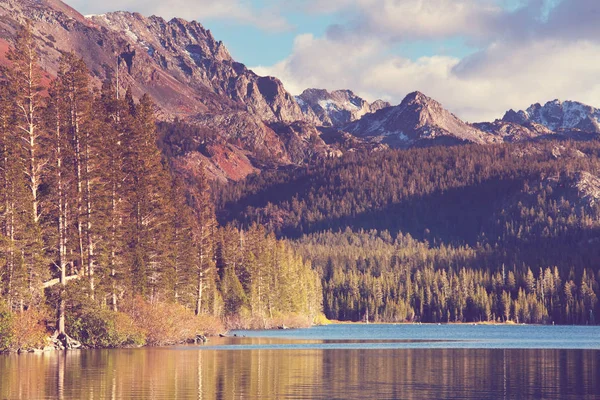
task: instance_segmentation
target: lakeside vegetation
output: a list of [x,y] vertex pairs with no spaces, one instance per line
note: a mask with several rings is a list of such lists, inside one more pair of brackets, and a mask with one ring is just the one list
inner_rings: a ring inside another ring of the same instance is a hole
[[598,313],[599,277],[590,268],[578,273],[573,269],[564,274],[557,267],[534,270],[524,265],[496,266],[491,248],[479,248],[444,246],[434,247],[403,234],[393,237],[387,232],[367,231],[357,232],[347,231],[336,233],[329,232],[310,235],[297,243],[300,254],[311,261],[322,277],[325,315],[330,319],[346,321],[397,322],[507,322],[541,324],[596,324]]

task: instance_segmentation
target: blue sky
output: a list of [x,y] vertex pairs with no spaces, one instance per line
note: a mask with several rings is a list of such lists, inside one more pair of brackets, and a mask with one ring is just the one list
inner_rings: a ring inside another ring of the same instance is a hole
[[600,107],[600,83],[596,80],[600,70],[600,8],[600,0],[229,0],[73,0],[65,0],[85,15],[120,10],[198,20],[226,45],[235,59],[246,64],[260,74],[277,76],[294,95],[307,88],[351,89],[369,100],[380,98],[398,103],[410,91],[419,90],[439,100],[453,112],[470,121],[498,118],[509,108],[524,108],[535,102],[544,102],[555,98],[578,100]]
[[220,18],[201,21],[206,27],[210,29],[216,38],[223,41],[235,59],[248,65],[268,65],[273,64],[285,58],[292,50],[295,38],[298,34],[311,33],[320,36],[324,34],[329,26],[335,23],[337,17],[332,14],[314,15],[310,16],[304,13],[286,13],[285,17],[290,22],[290,28],[279,31],[264,30],[256,26],[239,24],[235,21],[228,21]]

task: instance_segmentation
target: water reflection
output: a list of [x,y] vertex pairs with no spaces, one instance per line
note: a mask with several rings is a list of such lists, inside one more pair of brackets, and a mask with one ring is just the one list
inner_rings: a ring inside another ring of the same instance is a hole
[[514,399],[526,398],[547,399],[597,399],[600,393],[600,350],[414,349],[282,349],[225,351],[202,349],[191,347],[119,350],[90,350],[51,353],[40,355],[0,356],[0,398],[21,399],[170,399],[177,398],[202,399],[291,399],[295,398],[332,399],[495,399],[499,398]]

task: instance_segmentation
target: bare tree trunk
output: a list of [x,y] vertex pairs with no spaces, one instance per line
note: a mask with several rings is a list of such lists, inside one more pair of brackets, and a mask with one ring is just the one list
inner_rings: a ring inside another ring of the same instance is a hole
[[[204,244],[200,243],[199,256],[199,263],[197,289],[197,297],[195,315],[199,315],[201,312],[202,302],[202,298],[204,282],[204,252],[203,245]],[[204,231],[202,227],[201,232]]]
[[[59,252],[58,266],[60,270],[60,276],[59,280],[61,284],[58,311],[58,324],[57,329],[60,334],[65,334],[65,314],[66,310],[65,299],[66,279],[67,273],[66,250],[66,206],[64,198],[63,166],[62,141],[62,137],[60,125],[60,115],[57,114],[56,134],[57,148],[56,160],[57,174],[56,179],[58,202],[58,246]],[[57,106],[57,113],[59,112]]]
[[92,213],[91,190],[89,158],[89,136],[85,145],[85,161],[86,205],[86,219],[87,225],[86,229],[87,249],[88,272],[90,295],[93,301],[95,298],[95,276],[94,253],[94,245],[92,231]]

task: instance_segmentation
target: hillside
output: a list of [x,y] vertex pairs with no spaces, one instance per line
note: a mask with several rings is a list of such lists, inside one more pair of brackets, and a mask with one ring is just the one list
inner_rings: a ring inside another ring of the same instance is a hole
[[330,229],[368,229],[387,230],[394,234],[401,232],[418,239],[440,244],[498,246],[509,262],[520,262],[523,258],[540,265],[561,263],[566,267],[583,257],[592,263],[597,252],[593,243],[600,239],[597,179],[600,175],[599,142],[560,142],[548,141],[533,144],[473,145],[456,147],[358,153],[300,170],[265,173],[238,184],[222,187],[218,199],[218,215],[223,223],[234,221],[243,225],[259,220],[282,236],[294,237]]

